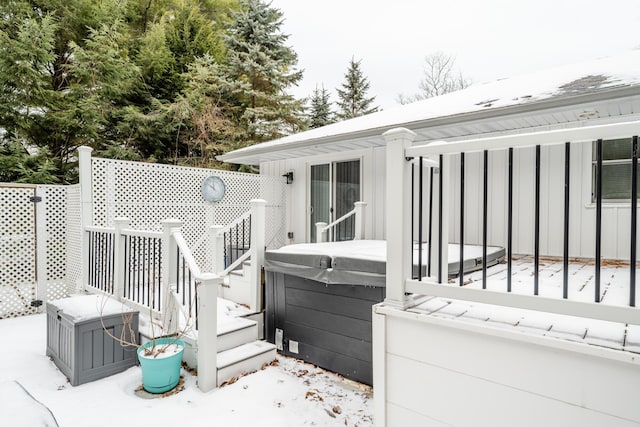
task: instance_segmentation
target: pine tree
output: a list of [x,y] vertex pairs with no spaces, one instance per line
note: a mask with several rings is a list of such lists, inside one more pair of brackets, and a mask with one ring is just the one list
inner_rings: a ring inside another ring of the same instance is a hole
[[320,90],[317,85],[310,99],[309,128],[318,128],[335,122],[334,114],[331,108],[331,104],[329,99],[330,95],[323,85]]
[[380,108],[371,106],[376,97],[367,97],[367,91],[369,90],[370,84],[360,68],[361,60],[357,61],[352,57],[345,77],[345,81],[342,85],[342,89],[337,89],[339,99],[337,103],[341,110],[337,114],[340,119],[348,119],[376,112]]
[[281,11],[260,0],[242,0],[240,11],[234,14],[235,21],[228,31],[226,42],[229,55],[227,71],[229,81],[237,82],[233,90],[235,107],[234,118],[239,127],[244,130],[243,135],[238,135],[245,145],[276,138],[299,128],[301,124],[302,102],[296,99],[286,91],[301,80],[303,72],[296,69],[297,53],[285,44],[289,36],[282,33],[281,28],[283,22]]

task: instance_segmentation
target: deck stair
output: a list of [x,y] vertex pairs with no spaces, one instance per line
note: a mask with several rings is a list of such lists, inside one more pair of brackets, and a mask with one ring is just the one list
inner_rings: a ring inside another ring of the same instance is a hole
[[[232,317],[218,324],[217,343],[218,347],[217,360],[217,385],[219,386],[236,376],[259,370],[265,363],[269,363],[276,358],[276,352],[275,345],[260,340],[261,331],[259,321],[252,318],[260,317],[250,313],[249,317]],[[197,356],[196,351],[196,340],[192,337],[184,337],[183,340],[187,347],[184,354],[184,362],[191,367],[196,367]],[[147,335],[141,332],[143,343],[151,339]]]

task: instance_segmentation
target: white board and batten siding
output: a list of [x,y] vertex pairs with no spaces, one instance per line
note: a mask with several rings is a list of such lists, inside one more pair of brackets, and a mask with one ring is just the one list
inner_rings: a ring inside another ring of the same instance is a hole
[[[571,257],[590,258],[595,257],[595,205],[592,201],[592,143],[587,143],[571,144],[570,179],[570,208],[569,249]],[[564,219],[564,189],[565,145],[541,146],[540,215],[540,253],[544,256],[563,256]],[[535,148],[514,150],[513,168],[513,254],[532,254],[534,250],[535,178]],[[507,173],[508,155],[507,150],[489,152],[488,195],[488,245],[506,246],[507,228]],[[465,157],[465,243],[482,244],[483,153],[468,153]],[[602,257],[610,259],[628,259],[630,248],[630,202],[610,203],[604,201],[602,209]],[[451,200],[450,239],[455,242],[459,241],[460,195],[460,155],[453,155],[451,163],[451,187],[453,191]]]
[[264,162],[260,164],[260,174],[272,176],[281,176],[289,172],[293,172],[294,176],[293,184],[288,185],[287,204],[288,208],[287,231],[293,232],[294,236],[288,243],[301,243],[309,241],[310,219],[310,205],[309,194],[311,165],[334,162],[354,160],[361,160],[361,200],[367,202],[365,214],[365,235],[367,239],[384,239],[385,160],[385,147],[375,147],[343,152],[276,161]]
[[414,314],[386,307],[374,314],[374,389],[385,396],[375,404],[375,426],[449,426],[534,427],[545,426],[616,427],[640,425],[640,369],[633,355],[567,341]]
[[[294,239],[288,243],[298,243],[308,241],[309,220],[308,179],[310,165],[325,162],[347,160],[360,158],[362,163],[362,200],[368,203],[366,214],[366,239],[385,239],[385,146],[343,153],[261,163],[261,174],[278,176],[294,171],[294,183],[289,186],[288,231],[294,231]],[[592,185],[592,143],[571,144],[570,183],[570,220],[569,245],[571,257],[590,258],[595,257],[595,223],[596,209],[591,197]],[[564,144],[541,147],[540,253],[544,256],[562,256],[564,228]],[[514,150],[513,213],[513,254],[533,254],[534,248],[535,148]],[[507,233],[507,150],[489,152],[488,244],[506,247]],[[465,159],[465,244],[482,244],[483,153],[467,153]],[[604,203],[602,211],[602,257],[610,259],[628,259],[630,249],[630,203]],[[459,242],[460,182],[460,155],[452,155],[451,162],[450,230],[449,239],[453,242]],[[437,215],[437,173],[434,189],[434,215]],[[425,196],[423,217],[427,218],[428,200]],[[428,168],[424,167],[425,186],[428,185]],[[437,221],[433,220],[433,235],[437,236]],[[428,232],[425,225],[424,240]]]

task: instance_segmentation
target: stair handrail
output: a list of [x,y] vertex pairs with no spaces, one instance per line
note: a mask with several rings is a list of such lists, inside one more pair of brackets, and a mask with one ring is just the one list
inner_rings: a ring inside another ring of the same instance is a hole
[[[187,284],[196,304],[189,303],[187,322],[195,322],[197,333],[197,349],[198,385],[203,392],[209,391],[217,386],[217,305],[218,287],[222,280],[217,274],[202,272],[198,266],[192,252],[182,234],[182,222],[178,220],[164,220],[163,225],[163,261],[162,279],[166,292],[170,297],[165,299],[167,304],[164,308],[166,313],[170,313],[174,323],[167,326],[171,328],[178,326],[180,312],[186,315],[184,303],[181,303],[179,291],[180,281],[182,280],[182,302],[185,300]],[[189,282],[185,283],[185,268],[188,272]],[[182,260],[184,268],[180,268],[180,260]],[[171,278],[176,278],[174,283]]]
[[365,209],[367,205],[367,202],[358,201],[354,203],[354,209],[353,209],[334,221],[328,224],[324,222],[319,222],[315,224],[316,228],[316,242],[319,243],[328,241],[327,236],[329,230],[333,229],[337,225],[349,218],[355,215],[354,240],[360,240],[364,239],[365,233],[364,227],[365,223]]
[[[248,299],[245,303],[252,309],[258,311],[262,308],[261,294],[262,276],[261,272],[264,259],[265,244],[266,238],[265,234],[266,226],[266,201],[261,199],[254,199],[250,201],[251,208],[227,226],[214,225],[210,227],[210,237],[213,271],[222,277],[226,276],[235,268],[250,259],[252,263],[248,269],[249,293]],[[223,237],[225,232],[235,228],[249,218],[249,242],[243,241],[243,254],[234,259],[225,267],[224,254],[227,248]]]

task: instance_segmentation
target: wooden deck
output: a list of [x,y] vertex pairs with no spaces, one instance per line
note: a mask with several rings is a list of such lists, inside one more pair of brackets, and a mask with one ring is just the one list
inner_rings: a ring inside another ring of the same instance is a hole
[[[437,297],[428,300],[410,310],[415,313],[469,322],[484,322],[492,327],[511,328],[519,331],[624,351],[640,353],[640,326],[525,310],[469,302]],[[601,267],[601,304],[629,306],[629,263],[614,261],[604,261]],[[578,301],[593,302],[595,294],[595,266],[593,260],[575,259],[569,263],[568,299]],[[539,277],[539,296],[562,299],[563,273],[562,259],[544,258],[540,260]],[[514,256],[512,266],[512,293],[533,295],[534,284],[534,264],[532,256]],[[487,269],[487,289],[495,291],[507,292],[507,263],[502,263]],[[480,289],[482,285],[482,270],[464,276],[465,286]],[[458,283],[459,278],[448,281],[453,284]]]

